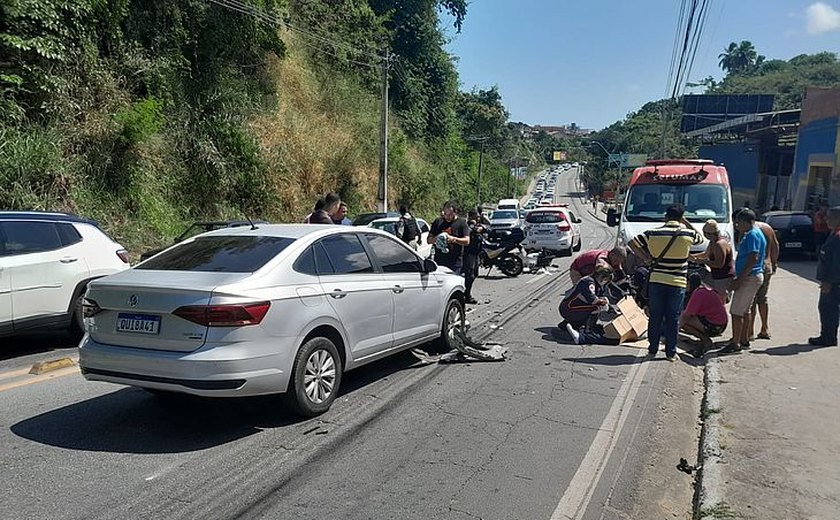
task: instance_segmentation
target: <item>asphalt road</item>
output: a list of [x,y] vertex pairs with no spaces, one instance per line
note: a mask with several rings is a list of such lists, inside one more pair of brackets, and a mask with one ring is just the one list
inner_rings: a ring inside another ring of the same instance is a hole
[[[480,303],[468,315],[475,335],[485,335],[509,347],[509,359],[502,363],[420,365],[408,352],[351,373],[343,380],[343,392],[330,411],[317,419],[301,420],[287,412],[278,398],[219,400],[188,398],[165,401],[141,390],[84,381],[77,371],[61,372],[17,386],[3,383],[21,380],[14,372],[35,360],[75,353],[64,340],[39,336],[15,339],[15,353],[0,361],[0,459],[5,477],[0,485],[0,518],[116,518],[473,519],[627,518],[639,496],[640,476],[650,453],[649,434],[670,363],[639,363],[643,353],[634,348],[567,345],[555,333],[560,295],[568,286],[569,258],[562,258],[546,273],[507,278],[497,272],[477,280],[474,293]],[[613,234],[575,199],[574,172],[566,172],[558,183],[558,198],[573,205],[583,220],[583,248],[611,245]]]

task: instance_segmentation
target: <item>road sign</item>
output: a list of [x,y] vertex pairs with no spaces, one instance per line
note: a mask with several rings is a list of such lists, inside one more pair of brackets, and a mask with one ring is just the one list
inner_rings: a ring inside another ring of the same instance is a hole
[[647,154],[642,154],[613,153],[608,155],[608,165],[615,165],[622,168],[628,167],[636,167],[643,166],[647,160]]
[[554,151],[553,154],[553,161],[557,162],[561,161],[565,161],[567,157],[567,153],[564,151]]

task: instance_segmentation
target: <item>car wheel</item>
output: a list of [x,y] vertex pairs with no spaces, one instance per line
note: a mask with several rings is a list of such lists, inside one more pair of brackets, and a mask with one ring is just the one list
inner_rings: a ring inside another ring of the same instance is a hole
[[576,252],[581,250],[582,246],[582,241],[579,236],[578,240],[577,245],[573,247],[573,251],[575,251]]
[[451,343],[451,338],[454,333],[454,329],[461,321],[464,315],[464,306],[461,300],[453,297],[448,302],[444,312],[440,336],[434,343],[435,350],[441,353],[451,352],[455,348]]
[[337,395],[342,375],[342,366],[338,350],[331,340],[321,337],[316,337],[303,344],[296,356],[292,373],[292,388],[289,394],[292,406],[297,413],[303,416],[312,417],[322,414],[328,410]]
[[80,341],[84,334],[84,319],[82,307],[84,299],[84,289],[81,294],[76,297],[71,313],[70,324],[68,331],[74,341]]

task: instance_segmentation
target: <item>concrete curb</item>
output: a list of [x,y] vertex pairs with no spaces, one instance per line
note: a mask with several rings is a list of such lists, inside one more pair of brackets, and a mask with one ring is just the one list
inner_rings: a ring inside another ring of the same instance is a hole
[[721,451],[720,440],[722,422],[721,418],[722,402],[720,388],[721,381],[718,366],[719,360],[715,357],[707,358],[704,373],[704,380],[705,392],[701,409],[702,425],[699,454],[698,491],[694,518],[700,520],[706,518],[718,518],[717,511],[726,508],[724,500],[724,482],[721,465],[726,463]]

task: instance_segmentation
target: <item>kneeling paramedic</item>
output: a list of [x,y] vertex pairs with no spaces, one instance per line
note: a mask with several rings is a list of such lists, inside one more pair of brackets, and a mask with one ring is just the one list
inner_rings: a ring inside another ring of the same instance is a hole
[[612,279],[613,270],[610,266],[598,265],[592,275],[582,277],[572,290],[562,301],[559,308],[561,315],[564,319],[565,327],[575,344],[595,344],[616,345],[618,340],[604,338],[603,329],[596,324],[595,314],[608,306],[608,300],[605,296],[605,289]]

